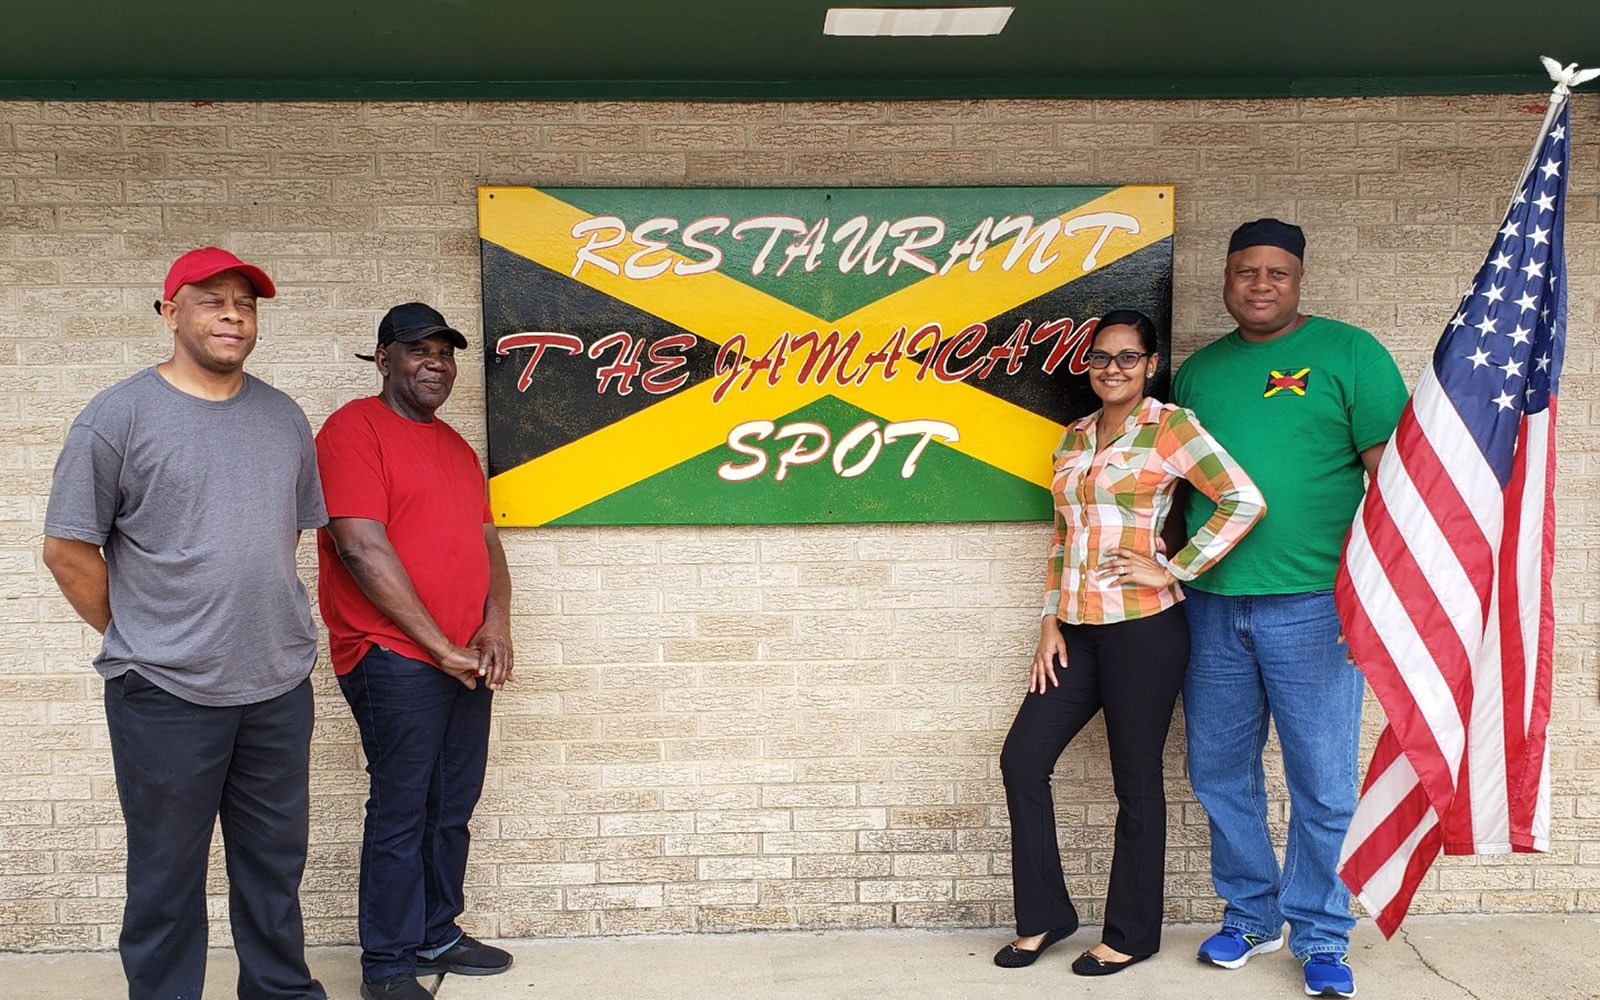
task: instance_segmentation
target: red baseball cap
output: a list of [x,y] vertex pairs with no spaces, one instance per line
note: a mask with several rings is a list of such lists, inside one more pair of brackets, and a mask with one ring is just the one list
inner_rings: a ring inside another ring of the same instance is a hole
[[[241,260],[229,251],[213,246],[207,246],[184,253],[173,262],[166,277],[163,288],[163,301],[172,299],[182,285],[204,281],[220,273],[231,270],[239,271],[251,284],[259,297],[270,298],[275,296],[275,285],[261,267]],[[156,302],[156,311],[160,311],[161,302]]]

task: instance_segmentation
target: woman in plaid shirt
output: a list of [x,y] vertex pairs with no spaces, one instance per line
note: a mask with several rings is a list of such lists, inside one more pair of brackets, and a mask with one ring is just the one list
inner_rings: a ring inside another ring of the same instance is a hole
[[[1166,823],[1162,752],[1188,658],[1189,639],[1179,582],[1192,579],[1226,554],[1265,512],[1264,498],[1245,473],[1187,410],[1146,396],[1145,387],[1161,365],[1154,323],[1140,312],[1117,309],[1100,318],[1088,356],[1091,386],[1102,401],[1101,409],[1069,426],[1054,456],[1055,527],[1046,599],[1029,687],[1000,755],[1012,831],[1013,881],[1018,938],[994,956],[1000,967],[1029,966],[1046,947],[1076,931],[1079,922],[1061,871],[1050,775],[1065,746],[1096,713],[1104,708],[1114,788],[1119,806],[1102,941],[1071,964],[1078,975],[1109,975],[1148,957],[1159,949],[1163,902]],[[1178,481],[1185,480],[1218,503],[1215,515],[1173,557],[1165,557],[1160,539]]]

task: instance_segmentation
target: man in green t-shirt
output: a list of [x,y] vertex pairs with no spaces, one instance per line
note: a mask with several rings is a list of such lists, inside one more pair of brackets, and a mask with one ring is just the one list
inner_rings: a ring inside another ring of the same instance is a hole
[[[1194,354],[1176,375],[1174,400],[1190,409],[1256,482],[1267,500],[1267,514],[1225,560],[1186,587],[1192,651],[1184,688],[1190,779],[1210,821],[1213,882],[1225,905],[1222,929],[1200,947],[1199,958],[1232,970],[1253,956],[1279,948],[1286,919],[1291,949],[1303,965],[1308,995],[1350,997],[1356,989],[1346,957],[1351,926],[1349,895],[1336,873],[1340,848],[1356,803],[1363,678],[1348,661],[1333,595],[1341,548],[1366,485],[1406,403],[1407,389],[1390,354],[1368,331],[1299,311],[1305,242],[1300,227],[1265,218],[1239,227],[1229,243],[1223,298],[1238,328]],[[1280,870],[1269,833],[1262,753],[1271,719],[1279,734],[1291,806],[1287,851]],[[1191,534],[1211,515],[1213,504],[1192,492],[1186,513]]]

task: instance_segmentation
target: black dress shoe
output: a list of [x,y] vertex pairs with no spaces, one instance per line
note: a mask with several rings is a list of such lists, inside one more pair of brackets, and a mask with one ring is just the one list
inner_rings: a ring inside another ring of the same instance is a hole
[[431,959],[418,958],[416,975],[420,976],[450,973],[461,975],[487,976],[504,972],[512,966],[512,956],[506,951],[480,942],[464,933],[450,948]]
[[433,1000],[433,994],[420,984],[414,975],[395,975],[381,982],[373,983],[363,982],[359,990],[362,1000]]
[[1078,976],[1105,976],[1114,974],[1132,965],[1143,961],[1152,956],[1148,955],[1135,955],[1123,961],[1109,961],[1101,959],[1090,951],[1085,951],[1071,964],[1071,971]]
[[1055,943],[1068,937],[1076,931],[1078,925],[1076,921],[1070,924],[1048,931],[1036,949],[1019,949],[1014,942],[1003,947],[994,955],[994,964],[1003,968],[1022,968],[1033,964],[1046,949]]

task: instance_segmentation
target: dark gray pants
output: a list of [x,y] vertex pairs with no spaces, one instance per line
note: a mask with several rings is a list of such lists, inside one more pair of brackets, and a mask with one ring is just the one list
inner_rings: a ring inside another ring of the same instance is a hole
[[205,883],[212,830],[220,813],[229,881],[229,912],[240,969],[237,994],[243,1000],[325,1000],[326,994],[306,968],[299,888],[306,860],[309,804],[308,767],[314,705],[309,680],[284,695],[254,705],[203,707],[169,694],[132,670],[105,683],[105,699],[118,791],[126,823],[128,846],[127,899],[119,948],[132,1000],[199,1000],[204,982],[207,941]]

